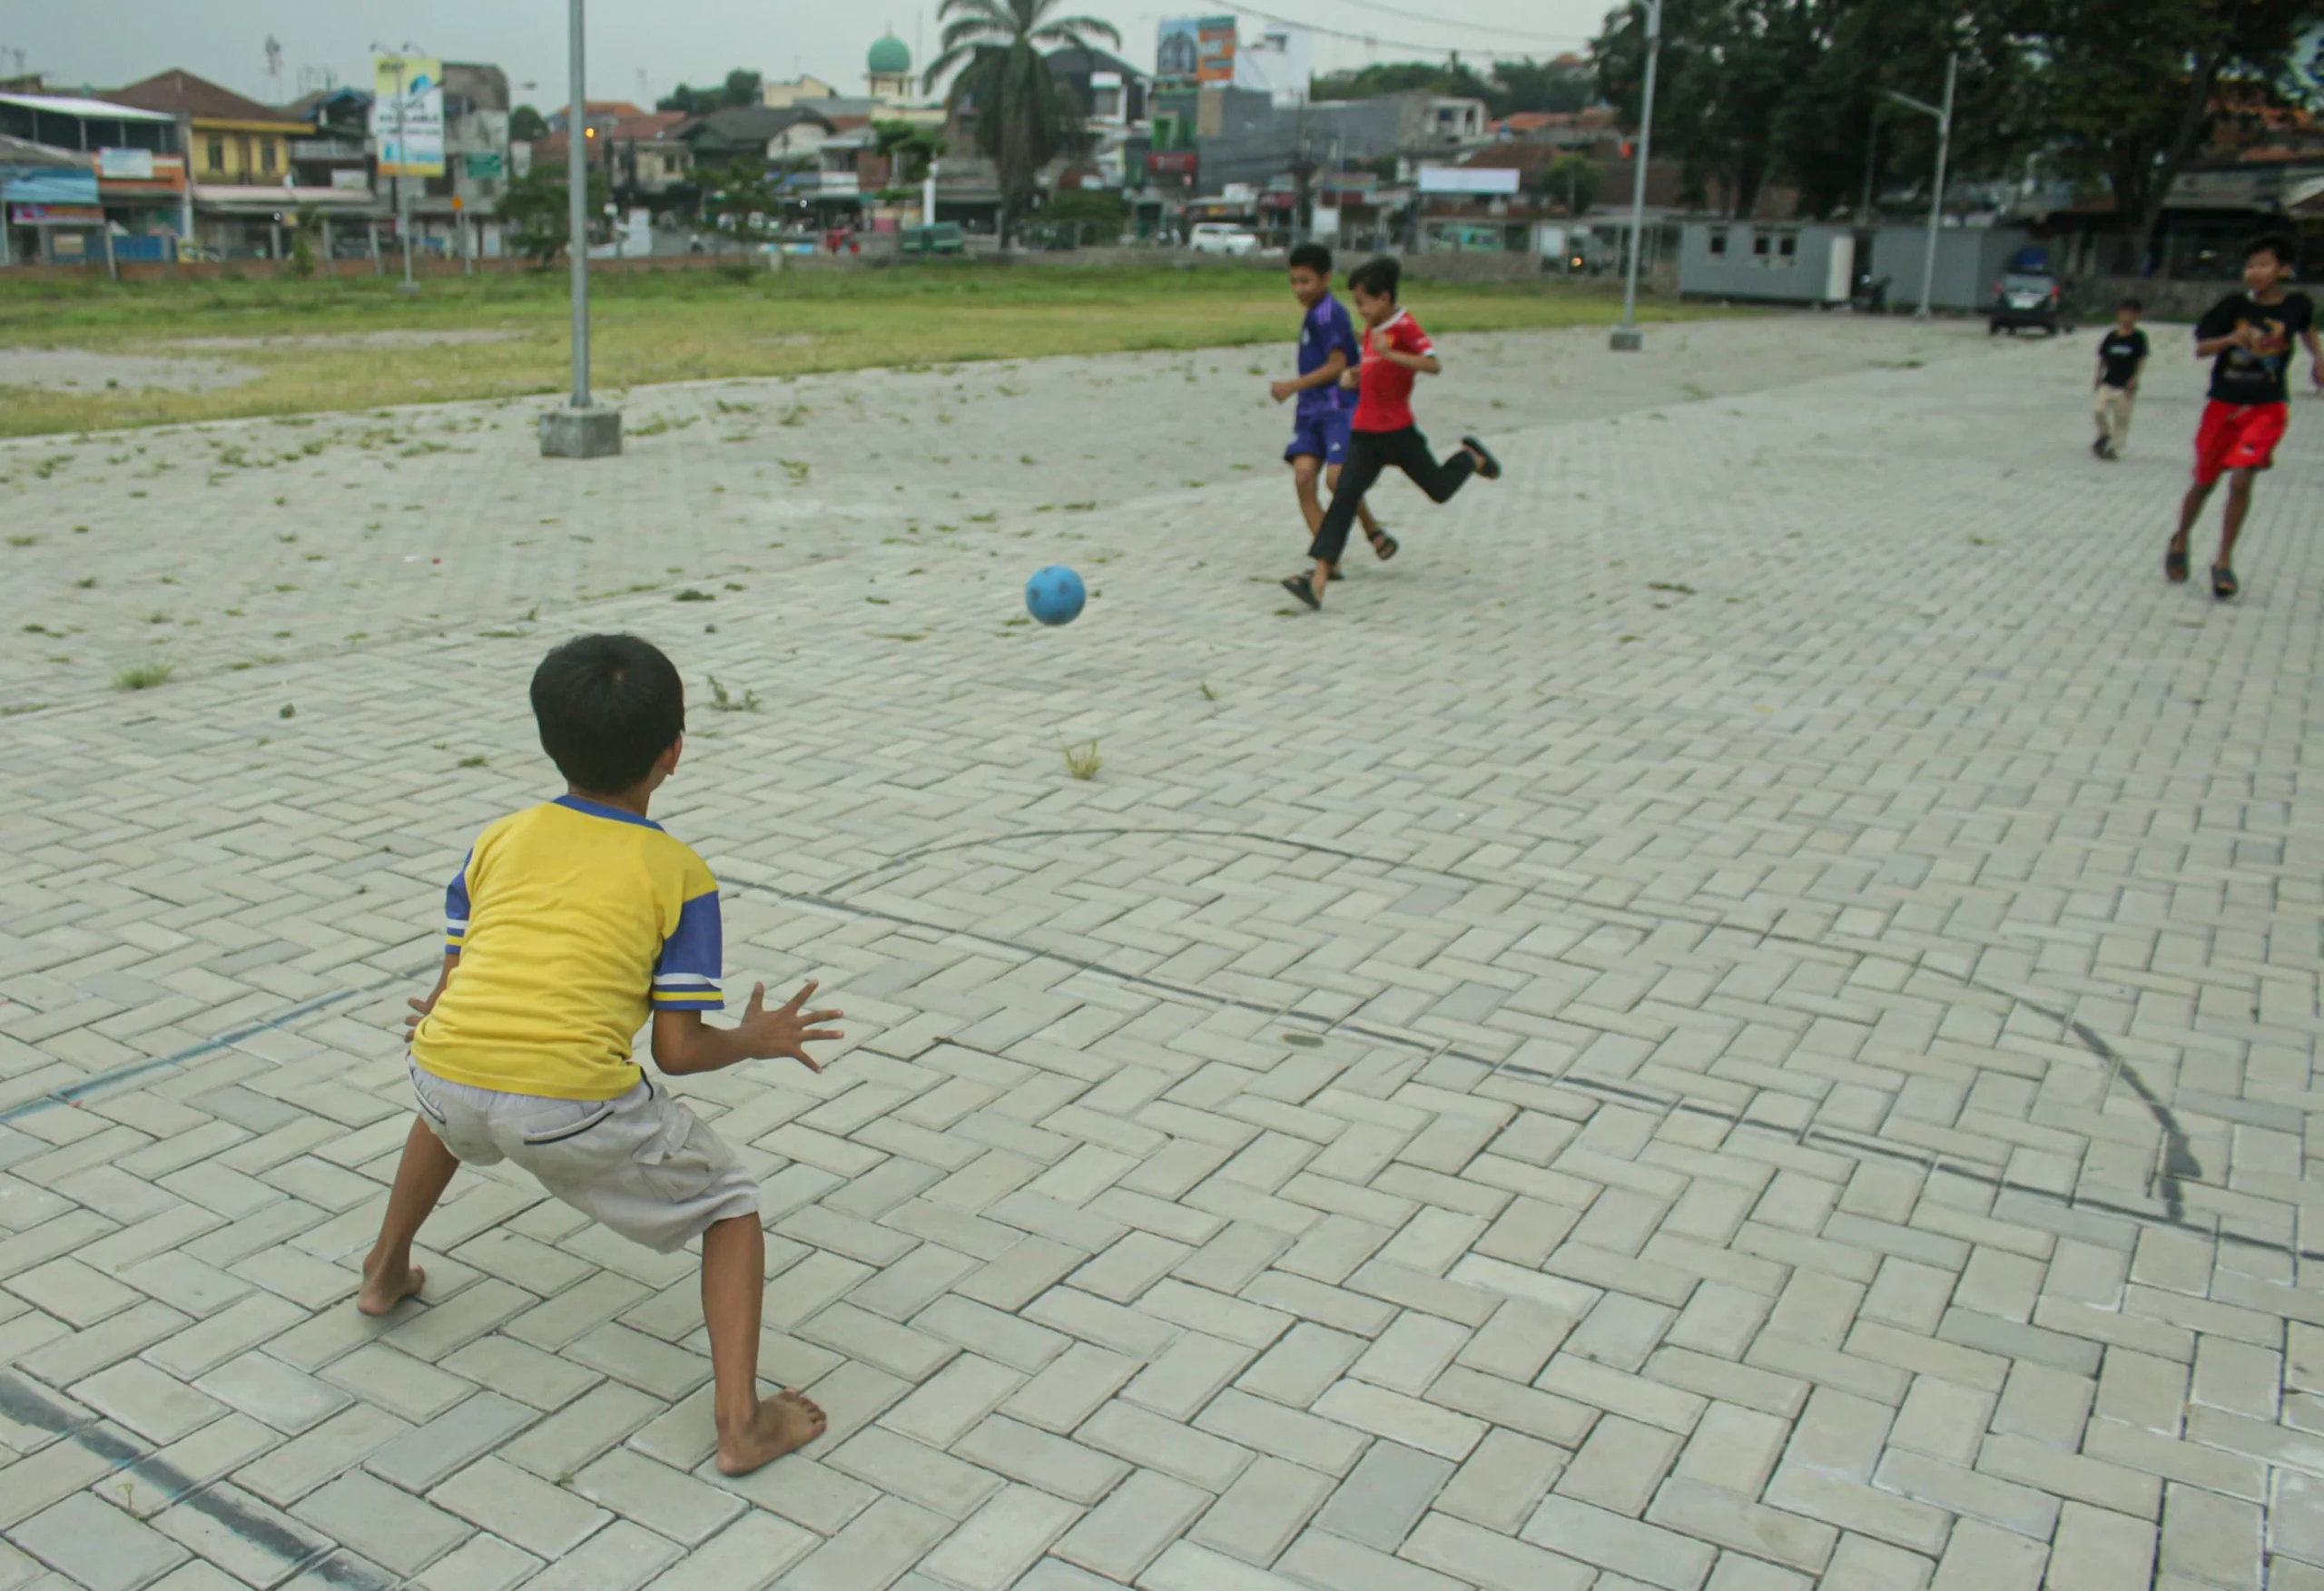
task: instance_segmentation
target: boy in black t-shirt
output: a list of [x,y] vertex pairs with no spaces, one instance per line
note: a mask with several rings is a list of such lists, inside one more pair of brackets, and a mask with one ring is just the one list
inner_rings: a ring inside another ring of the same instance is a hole
[[2094,407],[2098,434],[2092,451],[2102,460],[2118,460],[2129,432],[2138,382],[2151,349],[2145,334],[2137,329],[2143,305],[2135,299],[2124,299],[2118,307],[2116,324],[2098,346]]
[[2268,236],[2254,241],[2247,250],[2243,291],[2229,295],[2206,314],[2196,329],[2196,356],[2215,360],[2208,402],[2197,437],[2194,481],[2183,500],[2180,524],[2166,550],[2166,576],[2175,584],[2188,578],[2188,538],[2221,474],[2231,476],[2219,551],[2211,572],[2214,596],[2225,601],[2240,590],[2230,559],[2246,515],[2256,474],[2271,466],[2274,450],[2286,431],[2289,409],[2288,374],[2295,337],[2306,345],[2311,359],[2311,379],[2324,392],[2324,347],[2319,347],[2312,302],[2304,294],[2285,292],[2283,284],[2294,266],[2295,246],[2288,237]]

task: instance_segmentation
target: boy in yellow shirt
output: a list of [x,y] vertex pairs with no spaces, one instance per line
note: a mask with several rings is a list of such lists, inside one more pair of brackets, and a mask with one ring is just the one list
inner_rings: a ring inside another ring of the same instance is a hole
[[646,818],[650,796],[675,771],[684,743],[684,687],[673,664],[653,645],[629,635],[588,635],[556,647],[537,668],[530,692],[543,746],[569,783],[568,794],[487,826],[447,891],[447,954],[434,991],[410,1003],[411,1078],[419,1108],[357,1303],[366,1314],[383,1315],[421,1291],[425,1273],[410,1262],[411,1243],[460,1164],[510,1162],[532,1174],[551,1194],[626,1236],[666,1253],[703,1238],[703,1300],[710,1340],[720,1470],[744,1474],[815,1439],[826,1427],[822,1410],[792,1390],[762,1400],[756,1373],[765,1253],[754,1182],[715,1133],[631,1062],[633,1038],[650,1014],[655,1066],[668,1075],[713,1071],[752,1058],[790,1058],[820,1071],[803,1046],[843,1036],[821,1026],[842,1013],[803,1010],[814,982],[773,1011],[755,987],[738,1026],[712,1028],[702,1013],[721,1008],[722,934],[716,884],[697,854]]

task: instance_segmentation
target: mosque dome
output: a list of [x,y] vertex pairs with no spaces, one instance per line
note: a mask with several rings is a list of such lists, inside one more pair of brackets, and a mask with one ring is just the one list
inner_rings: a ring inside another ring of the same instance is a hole
[[869,74],[881,76],[908,74],[911,69],[911,51],[902,41],[891,34],[875,42],[868,53],[867,70]]

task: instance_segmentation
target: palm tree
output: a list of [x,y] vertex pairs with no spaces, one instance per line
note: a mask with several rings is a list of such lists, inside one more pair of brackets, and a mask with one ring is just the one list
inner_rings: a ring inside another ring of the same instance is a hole
[[1119,47],[1119,34],[1112,24],[1087,16],[1058,17],[1049,15],[1060,0],[942,0],[939,15],[950,19],[940,38],[940,53],[924,73],[924,87],[931,91],[949,70],[960,66],[947,100],[956,112],[964,102],[975,110],[974,142],[980,152],[996,162],[1001,189],[1000,241],[1005,249],[1012,237],[1014,222],[1027,207],[1039,170],[1078,142],[1081,111],[1053,80],[1043,51],[1068,46],[1089,51],[1093,37]]

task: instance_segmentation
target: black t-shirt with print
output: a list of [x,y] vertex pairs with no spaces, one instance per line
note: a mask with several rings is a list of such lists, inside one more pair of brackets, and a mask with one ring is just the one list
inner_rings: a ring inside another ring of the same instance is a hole
[[2242,291],[2229,295],[2205,315],[2195,330],[2198,342],[2229,336],[2246,325],[2259,328],[2262,335],[2258,349],[2229,349],[2215,360],[2210,392],[2212,400],[2238,405],[2286,403],[2289,397],[2287,378],[2295,339],[2314,324],[2314,308],[2309,297],[2293,291],[2275,304],[2261,304]]
[[2110,330],[2099,347],[2099,357],[2104,362],[2103,385],[2114,388],[2126,388],[2137,378],[2140,364],[2149,357],[2150,344],[2144,333],[2135,329],[2126,332],[2117,327]]

